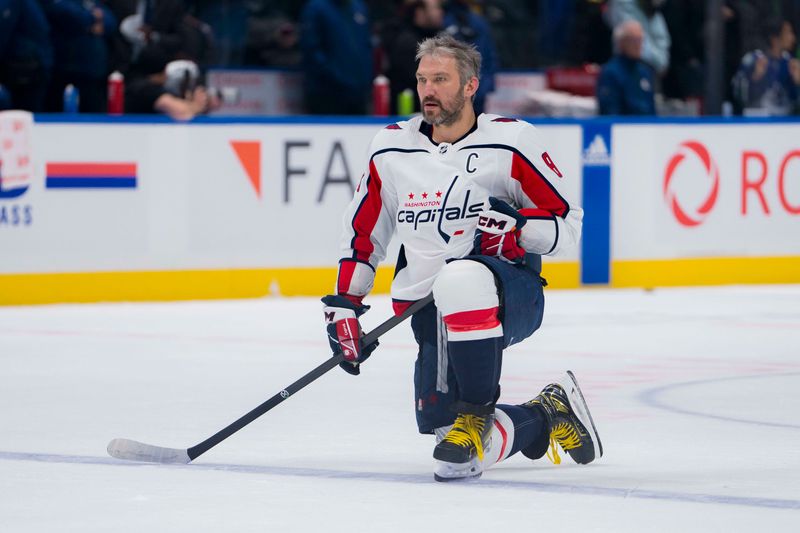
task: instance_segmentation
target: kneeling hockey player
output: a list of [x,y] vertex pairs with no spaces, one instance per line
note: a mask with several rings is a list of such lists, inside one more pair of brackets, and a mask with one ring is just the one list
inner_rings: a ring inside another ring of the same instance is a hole
[[334,353],[344,353],[343,369],[359,375],[360,365],[377,345],[362,346],[358,318],[368,309],[361,303],[372,287],[376,265],[385,258],[387,244],[395,231],[402,244],[392,286],[393,303],[397,314],[432,291],[435,300],[412,317],[412,328],[419,347],[414,376],[416,416],[420,433],[435,434],[436,480],[445,481],[479,476],[484,469],[518,452],[537,460],[551,447],[553,462],[559,462],[557,445],[582,465],[601,457],[602,447],[587,406],[572,372],[544,388],[537,396],[523,405],[499,405],[502,350],[529,337],[541,325],[544,306],[541,254],[556,254],[579,242],[583,211],[563,192],[570,177],[563,175],[540,141],[539,132],[529,123],[487,114],[476,116],[471,102],[478,88],[481,57],[474,47],[444,35],[422,41],[418,48],[417,88],[423,115],[381,129],[370,145],[368,165],[345,215],[341,257],[335,294],[323,298],[328,333]]

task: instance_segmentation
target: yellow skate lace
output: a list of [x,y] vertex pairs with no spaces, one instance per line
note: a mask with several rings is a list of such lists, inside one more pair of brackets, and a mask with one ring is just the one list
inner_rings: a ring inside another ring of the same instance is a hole
[[547,452],[547,456],[553,464],[560,464],[561,460],[557,450],[559,444],[565,452],[566,451],[580,447],[581,444],[579,435],[575,427],[569,424],[562,422],[552,428],[550,434],[550,446]]
[[447,441],[459,446],[466,447],[474,444],[478,458],[482,461],[484,456],[483,445],[481,435],[484,428],[484,418],[474,415],[467,414],[465,415],[459,415],[452,428],[442,440]]

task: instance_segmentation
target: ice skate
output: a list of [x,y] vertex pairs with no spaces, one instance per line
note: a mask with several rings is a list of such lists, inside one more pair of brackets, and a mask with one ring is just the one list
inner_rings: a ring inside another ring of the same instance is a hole
[[548,456],[554,464],[560,464],[560,459],[557,449],[557,445],[567,452],[574,461],[580,464],[587,464],[602,456],[603,451],[601,442],[585,400],[572,371],[567,371],[566,375],[560,382],[551,384],[544,388],[540,394],[523,405],[530,408],[538,406],[544,410],[550,427],[550,449]]
[[476,478],[482,474],[484,453],[488,451],[494,419],[494,414],[477,415],[473,414],[459,414],[450,430],[436,446],[433,455],[437,462],[437,469],[433,477],[438,481],[449,481]]

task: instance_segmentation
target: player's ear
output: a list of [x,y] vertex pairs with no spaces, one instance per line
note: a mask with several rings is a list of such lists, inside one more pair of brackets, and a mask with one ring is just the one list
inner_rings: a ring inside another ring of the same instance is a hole
[[469,98],[473,97],[476,93],[479,85],[479,81],[477,77],[474,76],[468,80],[463,89],[463,95],[465,98]]

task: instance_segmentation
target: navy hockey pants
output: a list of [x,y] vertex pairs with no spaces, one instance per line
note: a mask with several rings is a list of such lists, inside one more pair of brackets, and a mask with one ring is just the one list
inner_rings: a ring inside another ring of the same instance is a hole
[[[449,410],[449,406],[458,399],[458,386],[447,355],[446,329],[435,305],[431,303],[412,317],[411,325],[419,348],[414,372],[416,418],[420,433],[432,433],[435,428],[449,425],[454,422],[456,414]],[[544,306],[542,280],[537,272],[525,266],[511,265],[493,257],[483,256],[468,256],[465,260],[473,260],[483,263],[493,272],[498,289],[500,305],[500,317],[504,333],[504,348],[522,341],[538,329],[542,322]]]

